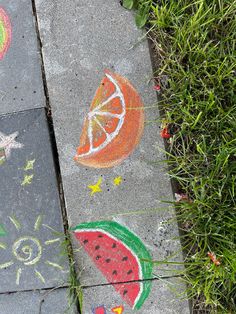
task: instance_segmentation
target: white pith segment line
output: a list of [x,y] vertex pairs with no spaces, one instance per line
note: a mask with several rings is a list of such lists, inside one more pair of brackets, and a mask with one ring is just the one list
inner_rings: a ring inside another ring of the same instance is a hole
[[[88,135],[90,146],[88,153],[78,154],[78,157],[84,157],[92,154],[97,152],[101,150],[105,147],[118,135],[121,128],[124,122],[124,117],[126,113],[126,107],[124,97],[121,91],[119,86],[115,80],[109,74],[105,74],[109,80],[113,83],[116,89],[116,92],[112,95],[105,101],[96,108],[89,113],[87,117],[89,122],[88,127]],[[119,122],[114,132],[110,134],[109,135],[103,143],[99,146],[94,148],[93,145],[92,123],[92,121],[96,115],[106,116],[119,118]],[[98,111],[109,102],[116,97],[119,97],[122,106],[123,112],[120,114],[113,114],[108,112],[104,112]]]
[[113,99],[117,97],[120,97],[118,92],[116,91],[110,96],[109,97],[109,98],[99,105],[97,106],[99,107],[94,108],[94,111],[98,111],[99,110]]
[[99,111],[95,111],[97,112],[93,112],[93,114],[89,116],[91,116],[91,118],[98,115],[101,116],[106,116],[111,117],[118,118],[118,119],[123,117],[123,114],[118,114],[107,112]]

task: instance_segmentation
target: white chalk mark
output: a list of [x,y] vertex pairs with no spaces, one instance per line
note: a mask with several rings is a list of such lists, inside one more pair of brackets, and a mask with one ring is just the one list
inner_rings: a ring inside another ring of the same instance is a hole
[[39,271],[35,270],[35,273],[38,278],[44,283],[45,283],[45,280],[41,273]]
[[17,230],[20,230],[21,229],[21,225],[19,221],[14,217],[8,216],[8,217]]
[[22,273],[22,269],[20,268],[18,268],[16,275],[16,285],[19,285],[20,283],[20,278]]
[[15,263],[12,261],[2,264],[0,264],[0,269],[4,269],[9,267],[13,265]]
[[60,242],[61,239],[59,238],[55,238],[57,239],[53,239],[45,241],[45,245],[55,244],[53,243],[57,242]]
[[63,267],[56,263],[51,262],[47,260],[45,263],[46,264],[60,270],[63,270]]
[[15,132],[9,135],[5,135],[4,133],[0,132],[0,148],[2,148],[4,149],[6,158],[9,158],[11,154],[11,150],[14,149],[18,148],[22,148],[24,145],[15,141],[16,137],[18,136],[18,132]]

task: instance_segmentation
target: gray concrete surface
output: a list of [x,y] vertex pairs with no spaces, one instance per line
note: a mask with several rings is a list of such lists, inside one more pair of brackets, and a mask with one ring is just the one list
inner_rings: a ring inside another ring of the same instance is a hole
[[64,232],[55,171],[47,121],[44,109],[37,109],[8,115],[0,116],[0,146],[5,153],[5,157],[0,166],[0,192],[1,198],[0,223],[4,228],[6,234],[0,237],[0,274],[1,280],[0,293],[62,286],[68,283],[68,260],[66,251],[61,255],[62,248],[61,244],[64,239]]
[[5,56],[0,62],[0,114],[22,111],[28,109],[43,107],[45,106],[44,94],[42,80],[40,55],[38,48],[36,31],[35,26],[35,20],[32,13],[32,4],[31,0],[1,0],[0,5],[6,12],[10,19],[12,27],[12,38],[10,47]]
[[[153,259],[162,260],[172,256],[173,252],[180,249],[179,241],[173,240],[178,234],[177,223],[167,226],[166,221],[174,219],[175,215],[173,209],[163,204],[162,200],[172,200],[172,194],[169,180],[164,166],[160,161],[165,157],[158,149],[163,149],[163,142],[159,135],[160,123],[154,124],[150,122],[159,118],[158,108],[149,108],[145,109],[146,121],[144,134],[140,143],[133,154],[119,166],[108,169],[92,169],[76,165],[73,160],[79,141],[83,120],[86,115],[95,92],[103,75],[103,69],[108,68],[128,78],[141,94],[146,108],[157,102],[156,95],[148,81],[152,76],[152,71],[147,40],[135,45],[144,34],[136,28],[131,12],[121,8],[118,0],[107,1],[103,0],[94,1],[90,0],[68,1],[36,0],[36,4],[43,52],[44,63],[54,123],[69,221],[70,226],[74,226],[82,222],[105,219],[114,219],[127,226],[141,238],[152,254]],[[78,244],[74,242],[77,264],[82,285],[86,285],[106,283],[105,279],[96,269],[82,249],[77,252]],[[103,192],[91,195],[87,185],[95,184],[101,176],[103,180],[101,186]],[[163,265],[155,272],[159,275],[167,274],[164,269],[171,268],[176,270],[176,266]],[[123,179],[121,186],[114,186],[113,179],[120,175]],[[181,253],[174,260],[182,260]],[[147,212],[137,216],[137,211]],[[149,210],[157,209],[157,211],[150,214]]]
[[141,313],[144,314],[186,314],[190,313],[188,303],[184,298],[181,301],[179,298],[184,291],[185,287],[181,281],[175,277],[171,279],[155,280],[152,281],[152,289],[150,294],[143,306],[140,310],[132,310],[122,299],[113,286],[108,285],[104,286],[94,287],[84,289],[84,303],[82,314],[89,314],[98,307],[102,305],[105,309],[107,314],[116,313],[111,310],[116,307],[123,306],[124,310],[121,314]]
[[1,314],[11,314],[16,312],[19,314],[68,314],[77,313],[75,307],[70,305],[70,300],[68,296],[69,289],[64,288],[66,289],[48,290],[34,291],[24,292],[20,292],[8,294],[0,294]]

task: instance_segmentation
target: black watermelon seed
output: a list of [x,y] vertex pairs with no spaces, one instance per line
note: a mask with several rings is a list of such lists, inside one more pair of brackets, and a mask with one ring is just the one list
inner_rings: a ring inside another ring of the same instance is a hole
[[117,275],[117,271],[115,269],[112,274],[115,275]]
[[112,260],[108,258],[109,259],[106,259],[107,264],[108,263]]
[[128,275],[132,273],[133,271],[130,269],[127,273]]
[[84,244],[88,243],[88,240],[87,239],[83,241]]
[[99,236],[98,234],[98,238],[102,238],[104,236],[100,234]]
[[98,244],[96,247],[95,245],[95,250],[99,250],[100,248],[100,246]]
[[96,260],[98,260],[102,257],[99,255],[97,257],[96,255]]
[[123,291],[123,295],[125,295],[129,292],[126,290],[125,290]]
[[122,261],[127,261],[128,259],[128,257],[126,256],[122,258]]
[[116,243],[113,243],[112,248],[116,248]]

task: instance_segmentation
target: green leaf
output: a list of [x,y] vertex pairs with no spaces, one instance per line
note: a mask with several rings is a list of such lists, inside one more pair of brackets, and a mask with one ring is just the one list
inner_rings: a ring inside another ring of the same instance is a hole
[[123,7],[125,7],[127,9],[132,9],[134,4],[134,0],[123,0]]
[[144,27],[148,19],[149,14],[144,12],[141,12],[137,13],[135,18],[136,24],[139,28],[140,28]]

